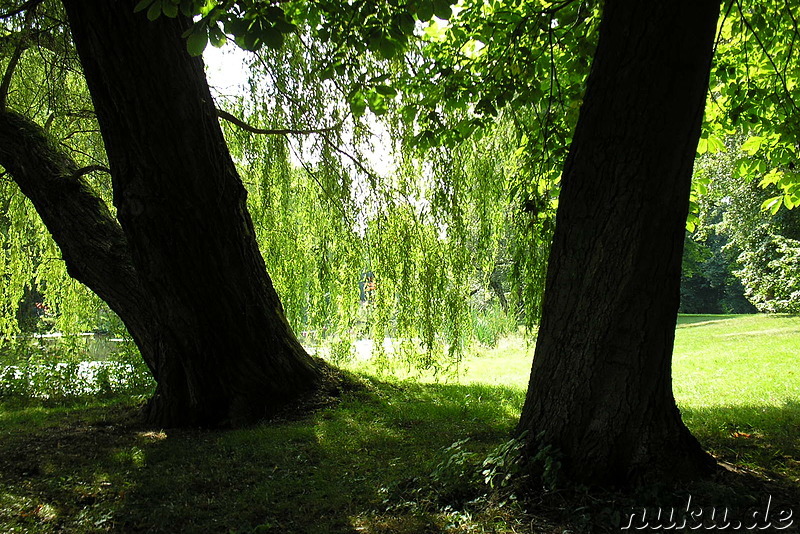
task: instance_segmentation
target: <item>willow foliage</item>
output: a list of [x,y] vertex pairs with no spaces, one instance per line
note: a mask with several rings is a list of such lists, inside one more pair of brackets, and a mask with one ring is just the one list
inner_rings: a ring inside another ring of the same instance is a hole
[[[359,46],[356,25],[340,26],[341,40],[322,40],[325,25],[337,21],[311,10],[319,25],[284,37],[282,47],[264,48],[249,58],[250,85],[242,93],[218,96],[218,106],[247,124],[222,121],[231,151],[249,192],[249,204],[261,250],[292,325],[309,344],[327,339],[345,356],[356,338],[373,337],[378,360],[439,369],[457,363],[464,348],[476,339],[492,341],[475,333],[493,317],[502,317],[500,328],[515,328],[518,321],[533,323],[537,319],[557,198],[559,172],[579,103],[598,11],[573,4],[558,24],[539,13],[535,2],[490,9],[500,31],[485,53],[466,54],[460,43],[466,27],[480,22],[483,8],[471,6],[446,29],[432,18],[418,41],[386,40]],[[7,105],[38,121],[80,166],[104,166],[105,156],[89,98],[57,4],[45,2],[33,22],[12,16],[2,31],[6,48],[26,43],[13,77]],[[0,183],[2,274],[2,332],[6,337],[19,331],[18,311],[25,296],[41,297],[58,330],[69,332],[100,327],[115,330],[120,326],[99,300],[69,278],[59,253],[29,202],[6,176]],[[523,32],[528,37],[513,41],[512,68],[502,71],[501,35]],[[110,178],[101,171],[90,174],[97,192],[110,203]],[[535,92],[549,98],[524,98],[503,109],[502,103],[529,92],[528,77],[541,77]],[[383,11],[392,23],[409,31],[406,15]],[[388,337],[398,340],[391,359],[382,340]],[[585,38],[570,30],[585,22],[591,29]],[[27,23],[38,32],[34,42],[22,31]],[[488,34],[485,22],[469,42]],[[440,72],[457,70],[462,77],[444,78]],[[570,47],[580,44],[586,55],[570,54]],[[492,79],[480,79],[486,68],[498,72]],[[472,92],[481,95],[482,107],[470,102]],[[363,4],[365,16],[376,17],[369,3]],[[370,32],[380,28],[380,21],[371,19]],[[0,65],[6,72],[9,53]],[[363,292],[368,277],[375,283]]]
[[[5,340],[14,339],[22,327],[29,329],[34,326],[25,316],[43,315],[50,327],[66,332],[100,329],[121,331],[120,323],[97,297],[70,277],[61,258],[61,254],[31,203],[4,172],[0,181],[0,274],[4,282],[0,285],[0,334]],[[38,7],[34,17],[23,20],[22,16],[6,20],[1,30],[3,53],[0,69],[5,74],[15,52],[20,56],[8,88],[6,105],[40,123],[52,138],[80,165],[96,165],[104,162],[103,147],[79,66],[73,52],[67,29],[61,22],[60,6],[48,2]],[[110,200],[110,187],[107,176],[98,173],[91,176],[98,193]]]
[[[350,111],[348,80],[321,76],[311,48],[299,40],[290,40],[280,52],[261,53],[251,63],[250,95],[224,103],[232,113],[245,117],[252,131],[287,130],[307,133],[282,135],[259,134],[227,124],[228,140],[250,192],[250,203],[264,257],[290,319],[300,333],[346,343],[364,335],[380,341],[387,337],[401,339],[396,351],[410,365],[443,367],[457,361],[465,346],[471,342],[475,325],[490,308],[499,308],[498,300],[511,300],[508,323],[513,325],[528,305],[538,311],[538,302],[520,288],[513,290],[512,274],[536,272],[535,283],[541,283],[555,200],[545,180],[536,189],[541,210],[515,205],[520,188],[531,182],[525,161],[526,139],[518,117],[505,117],[479,138],[471,139],[452,149],[434,148],[422,150],[413,143],[414,127],[390,114],[382,118],[371,113],[357,118]],[[360,294],[367,275],[375,277],[376,290]],[[390,361],[381,342],[374,344],[379,360]],[[491,277],[502,296],[489,292]],[[541,286],[529,293],[540,294]]]

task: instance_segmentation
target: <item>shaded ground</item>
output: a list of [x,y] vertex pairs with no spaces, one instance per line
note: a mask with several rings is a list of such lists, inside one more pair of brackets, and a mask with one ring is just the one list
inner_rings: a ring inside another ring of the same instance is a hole
[[[0,404],[0,530],[7,532],[108,532],[429,533],[458,532],[617,532],[642,506],[685,508],[690,494],[696,506],[727,508],[746,519],[762,508],[771,494],[773,511],[800,503],[796,469],[767,471],[750,457],[751,469],[740,465],[708,482],[682,488],[650,488],[636,495],[597,493],[579,489],[542,491],[540,487],[523,489],[528,497],[516,500],[510,493],[524,488],[502,485],[502,475],[494,479],[500,491],[493,491],[483,483],[486,456],[496,459],[487,465],[501,475],[515,470],[510,461],[506,467],[497,446],[506,442],[522,400],[520,392],[498,387],[369,382],[364,390],[345,392],[339,405],[328,406],[301,420],[281,420],[238,431],[165,431],[139,426],[134,402],[120,398],[103,403],[54,406]],[[714,445],[715,452],[733,463],[750,447],[741,436]],[[756,448],[766,449],[778,442],[764,435]],[[797,462],[796,450],[782,452],[785,461]]]

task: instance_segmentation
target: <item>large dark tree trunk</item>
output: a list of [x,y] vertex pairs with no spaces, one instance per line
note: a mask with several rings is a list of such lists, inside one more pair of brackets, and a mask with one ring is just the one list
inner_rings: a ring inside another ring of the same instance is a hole
[[565,168],[539,332],[528,393],[518,430],[526,432],[532,446],[552,444],[562,452],[564,474],[573,480],[591,484],[622,485],[699,477],[713,470],[714,463],[682,423],[671,389],[671,358],[679,299],[680,270],[694,156],[699,138],[719,6],[718,0],[682,0],[672,1],[608,0],[605,4],[598,45],[584,101]]
[[181,36],[189,21],[164,17],[152,23],[141,13],[133,14],[133,0],[64,0],[75,43],[82,63],[104,139],[112,173],[115,207],[142,287],[151,295],[154,303],[153,320],[158,324],[163,366],[155,370],[159,388],[150,406],[150,422],[167,425],[238,423],[258,418],[300,393],[315,387],[320,379],[319,365],[306,354],[286,321],[279,299],[265,270],[246,205],[246,193],[225,145],[200,59],[188,56]]

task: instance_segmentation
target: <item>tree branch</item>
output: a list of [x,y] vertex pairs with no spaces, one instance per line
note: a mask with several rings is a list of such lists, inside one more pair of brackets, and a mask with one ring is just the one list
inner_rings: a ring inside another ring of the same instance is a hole
[[111,170],[105,166],[99,165],[91,165],[76,170],[72,176],[75,179],[79,178],[84,175],[88,174],[92,172],[103,172],[111,175]]
[[36,5],[39,3],[35,1],[26,14],[24,28],[20,35],[19,40],[10,59],[3,77],[0,83],[0,110],[6,110],[8,93],[13,75],[24,49],[24,44],[27,38],[27,34],[32,21]]
[[36,7],[45,0],[28,0],[21,5],[17,8],[5,13],[0,14],[0,19],[5,19],[9,18]]
[[154,323],[152,295],[142,287],[124,232],[107,205],[81,176],[92,170],[103,170],[100,165],[79,168],[74,160],[51,140],[40,126],[21,114],[6,110],[0,112],[0,165],[11,176],[21,192],[30,200],[59,248],[70,276],[85,284],[109,305],[120,317],[140,347],[145,347],[142,354],[151,370],[158,368],[160,355],[156,350],[158,325]]
[[253,127],[242,120],[225,111],[217,109],[217,116],[251,133],[269,135],[300,135],[319,134],[326,133],[337,130],[340,126],[338,125],[333,127],[313,129],[264,129]]
[[334,151],[347,158],[362,172],[375,182],[379,182],[380,178],[363,164],[359,159],[339,147],[328,139],[323,137],[324,142]]

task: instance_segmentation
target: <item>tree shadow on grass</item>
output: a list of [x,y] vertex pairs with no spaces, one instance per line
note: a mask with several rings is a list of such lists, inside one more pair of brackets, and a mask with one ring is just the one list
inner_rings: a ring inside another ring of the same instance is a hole
[[370,382],[365,390],[346,394],[337,406],[318,411],[299,421],[280,421],[232,431],[162,430],[137,426],[134,407],[83,409],[78,405],[66,410],[63,419],[44,422],[37,428],[27,428],[19,417],[1,417],[0,484],[5,488],[0,499],[0,527],[28,532],[273,532],[278,533],[443,532],[442,519],[420,510],[386,514],[384,502],[393,483],[426,480],[442,448],[469,436],[469,449],[481,453],[505,441],[516,420],[523,397],[521,391],[480,385],[429,385]]
[[[531,531],[513,521],[532,521],[520,511],[503,526],[493,516],[480,525],[455,509],[446,512],[422,498],[435,469],[443,460],[443,448],[468,437],[464,452],[486,453],[508,439],[523,400],[523,391],[480,385],[428,385],[372,381],[364,389],[344,394],[340,403],[295,421],[274,421],[245,429],[226,431],[152,429],[137,425],[133,404],[69,404],[47,407],[0,404],[0,530],[11,532],[134,532],[409,533],[459,532],[488,526],[493,532]],[[738,505],[763,493],[775,493],[776,504],[800,502],[796,484],[800,473],[800,403],[792,401],[782,406],[683,408],[685,421],[707,449],[739,470],[712,483],[685,487],[703,505]],[[569,525],[581,507],[590,532],[613,531],[611,516],[643,501],[638,497],[590,497],[557,492],[528,502],[529,511],[550,524],[561,524],[561,508],[567,510],[562,522]],[[547,505],[555,512],[547,517]]]

